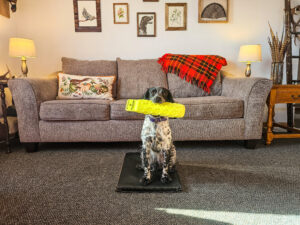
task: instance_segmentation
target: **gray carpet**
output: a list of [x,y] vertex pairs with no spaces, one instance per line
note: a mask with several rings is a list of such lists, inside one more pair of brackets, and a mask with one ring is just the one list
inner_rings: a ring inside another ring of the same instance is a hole
[[300,140],[275,140],[271,147],[266,147],[262,142],[256,150],[247,150],[238,142],[184,142],[176,143],[179,163],[178,170],[183,187],[183,193],[116,193],[115,189],[121,169],[123,158],[126,152],[136,151],[139,143],[75,144],[42,144],[38,153],[27,154],[19,144],[13,148],[13,153],[8,155],[4,153],[3,146],[0,152],[0,224],[148,224],[199,224],[210,225],[214,224],[267,225],[300,224]]

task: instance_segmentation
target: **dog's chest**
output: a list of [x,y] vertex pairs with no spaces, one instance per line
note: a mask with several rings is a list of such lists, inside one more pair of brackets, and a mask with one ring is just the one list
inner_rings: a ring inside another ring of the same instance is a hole
[[164,149],[169,149],[171,146],[172,139],[171,134],[171,132],[168,120],[156,123],[150,121],[150,119],[146,117],[143,127],[142,132],[142,138],[143,142],[146,141],[147,137],[151,137],[152,142],[154,151],[155,150],[160,151]]

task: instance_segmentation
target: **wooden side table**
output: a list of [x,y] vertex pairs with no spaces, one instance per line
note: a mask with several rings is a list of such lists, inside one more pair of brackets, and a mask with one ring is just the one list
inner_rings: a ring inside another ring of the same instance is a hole
[[2,135],[0,135],[4,137],[7,148],[7,153],[9,153],[11,152],[10,145],[9,132],[9,128],[7,118],[7,110],[5,94],[5,88],[8,87],[7,82],[7,80],[0,80],[0,95],[2,104],[1,104],[3,116],[4,123],[0,123],[0,133],[2,133]]
[[[268,113],[267,132],[267,136],[266,145],[270,145],[273,139],[278,138],[300,138],[300,129],[288,126],[287,123],[278,123],[274,122],[275,111],[274,110],[275,104],[288,103],[300,103],[300,85],[274,85],[271,90],[268,100]],[[290,133],[284,133],[276,134],[278,133],[273,133],[273,127],[279,127],[287,130]]]

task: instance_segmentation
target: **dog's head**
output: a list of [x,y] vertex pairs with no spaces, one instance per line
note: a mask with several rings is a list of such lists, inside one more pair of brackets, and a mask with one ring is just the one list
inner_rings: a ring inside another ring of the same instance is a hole
[[141,24],[152,24],[152,21],[151,21],[153,18],[153,16],[143,16],[141,20]]
[[299,15],[300,13],[300,5],[298,5],[292,9],[292,14],[295,15]]
[[172,95],[168,89],[161,87],[152,87],[154,88],[149,88],[144,95],[144,99],[150,100],[154,103],[160,103],[169,102],[174,103],[174,101]]

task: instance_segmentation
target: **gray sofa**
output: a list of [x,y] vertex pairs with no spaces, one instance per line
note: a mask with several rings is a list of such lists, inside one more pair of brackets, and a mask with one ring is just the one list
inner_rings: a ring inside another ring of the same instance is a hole
[[22,78],[9,81],[9,87],[12,93],[18,116],[19,131],[20,141],[25,144],[28,152],[37,150],[37,144],[43,142],[110,142],[139,141],[144,115],[124,111],[127,98],[140,99],[148,87],[161,86],[171,89],[176,101],[186,106],[186,116],[182,119],[170,119],[174,141],[213,140],[246,140],[246,147],[255,147],[255,140],[261,140],[264,108],[266,100],[272,85],[270,80],[262,78],[234,78],[222,75],[218,80],[221,90],[215,92],[215,96],[210,95],[203,97],[201,90],[179,79],[175,80],[175,75],[165,74],[161,71],[160,66],[155,60],[126,60],[106,61],[102,60],[94,61],[87,61],[63,58],[62,63],[63,73],[83,75],[118,75],[114,94],[117,100],[112,101],[106,100],[56,100],[58,89],[57,77],[55,75],[44,78]]

